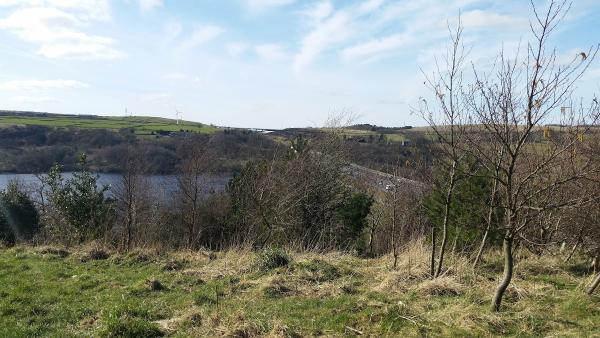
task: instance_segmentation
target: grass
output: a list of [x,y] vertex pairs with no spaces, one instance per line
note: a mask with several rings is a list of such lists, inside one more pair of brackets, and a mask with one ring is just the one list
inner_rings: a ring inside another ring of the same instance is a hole
[[[490,293],[496,285],[500,267],[498,258],[488,256],[478,275],[473,273],[467,261],[458,257],[449,257],[453,267],[443,278],[431,282],[427,277],[426,246],[417,243],[402,254],[398,270],[391,270],[391,258],[363,259],[336,253],[329,254],[233,251],[213,253],[197,252],[164,253],[149,251],[138,251],[126,254],[111,253],[107,259],[88,260],[90,250],[83,248],[67,251],[50,248],[18,247],[0,250],[0,337],[58,336],[63,337],[151,337],[164,336],[181,337],[214,336],[250,337],[259,336],[295,337],[304,336],[350,336],[360,333],[369,336],[510,336],[528,337],[545,336],[587,337],[600,336],[600,296],[587,297],[582,289],[591,277],[581,272],[579,260],[565,266],[550,258],[529,257],[519,263],[515,280],[508,292],[503,310],[499,315],[489,311]],[[286,257],[286,264],[280,264],[279,257]]]
[[70,115],[52,115],[48,114],[47,116],[0,116],[0,128],[16,125],[31,125],[68,128],[79,128],[106,129],[117,130],[127,128],[131,128],[138,134],[151,134],[152,132],[165,131],[173,132],[182,130],[200,133],[215,133],[219,128],[199,123],[187,121],[181,121],[178,125],[176,120],[156,117],[138,117],[140,116],[126,117],[84,116]]

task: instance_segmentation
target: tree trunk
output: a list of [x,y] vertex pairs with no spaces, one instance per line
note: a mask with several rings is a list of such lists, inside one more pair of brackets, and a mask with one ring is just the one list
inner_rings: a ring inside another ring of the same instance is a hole
[[373,249],[374,243],[374,239],[375,227],[374,225],[371,229],[370,233],[369,244],[369,250],[371,257],[374,257],[374,247]]
[[436,260],[435,262],[436,250],[436,228],[434,224],[432,224],[432,242],[431,259],[430,270],[431,278],[434,278],[435,272],[435,266]]
[[[481,244],[475,259],[473,266],[475,270],[481,260],[486,244],[487,246],[487,241],[491,227],[494,211],[494,206],[498,190],[498,180],[494,178],[490,199],[490,204],[486,220],[486,229],[483,236]],[[499,166],[497,163],[495,171],[495,177],[497,177],[499,172]],[[500,151],[500,158],[504,153],[504,147]]]
[[570,260],[574,255],[580,243],[580,239],[578,239],[578,240],[573,247],[573,248],[568,256],[565,260],[564,262],[566,263],[570,261]]
[[451,251],[454,256],[456,253],[458,243],[458,239],[460,235],[460,229],[458,225],[457,224],[456,229],[453,244],[452,249]]
[[600,284],[600,272],[596,277],[592,283],[589,287],[587,291],[588,294],[591,295],[593,294],[596,289],[597,289]]
[[493,206],[496,194],[497,186],[497,181],[494,181],[493,189],[490,204],[491,204],[487,214],[486,223],[486,229],[483,236],[481,244],[474,262],[473,267],[475,269],[479,263],[481,259],[484,249],[487,243],[487,241],[491,227],[494,209],[494,206]]
[[436,278],[440,275],[442,269],[445,252],[446,247],[448,239],[448,227],[450,219],[450,211],[454,188],[455,182],[457,161],[453,161],[450,173],[450,180],[448,188],[446,195],[445,204],[444,217],[442,227],[442,240],[441,244],[440,249],[437,268],[433,277]]
[[489,232],[490,228],[489,223],[484,233],[481,244],[478,250],[473,266],[474,270],[478,265],[481,259],[484,249],[486,245],[488,236],[489,236]]
[[510,284],[513,274],[513,268],[514,264],[513,255],[513,238],[511,234],[506,234],[503,243],[504,269],[503,278],[500,284],[497,288],[493,299],[492,310],[498,312],[500,310],[502,299],[506,290]]
[[397,248],[396,227],[396,213],[395,204],[396,202],[394,198],[394,204],[392,210],[392,239],[391,237],[392,242],[392,246],[393,256],[394,260],[393,265],[394,270],[397,269],[398,255]]

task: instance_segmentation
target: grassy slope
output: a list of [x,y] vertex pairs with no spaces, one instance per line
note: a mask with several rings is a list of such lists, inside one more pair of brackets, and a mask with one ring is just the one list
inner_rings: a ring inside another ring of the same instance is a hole
[[[557,269],[547,268],[548,261],[530,258],[520,263],[514,286],[509,290],[505,310],[500,315],[489,312],[489,297],[500,269],[500,263],[492,261],[482,268],[481,276],[473,276],[465,261],[456,261],[457,268],[435,283],[426,279],[425,248],[418,247],[404,253],[398,271],[390,271],[390,257],[368,260],[341,255],[294,254],[291,265],[264,272],[256,268],[254,254],[235,251],[217,254],[213,259],[203,253],[178,253],[159,255],[149,252],[111,255],[110,259],[82,262],[83,250],[64,257],[37,249],[19,247],[0,251],[0,337],[52,336],[151,336],[163,333],[176,337],[199,336],[306,336],[310,335],[347,336],[358,330],[369,336],[468,336],[600,336],[600,296],[586,297],[581,288],[590,279],[581,274],[576,263]],[[153,279],[159,280],[166,289],[153,292],[147,282]]]
[[194,132],[205,133],[217,132],[218,128],[198,123],[186,121],[181,121],[178,126],[175,120],[155,117],[140,117],[136,116],[132,117],[94,117],[57,115],[45,117],[38,116],[34,117],[28,116],[0,116],[0,128],[13,125],[35,125],[57,127],[98,128],[116,130],[124,128],[133,128],[139,134],[147,134],[153,131],[169,131],[190,130]]

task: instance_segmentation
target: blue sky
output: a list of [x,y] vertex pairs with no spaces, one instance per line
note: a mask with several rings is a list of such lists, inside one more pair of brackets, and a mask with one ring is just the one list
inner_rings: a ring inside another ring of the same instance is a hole
[[[410,114],[410,109],[425,92],[421,70],[430,71],[435,55],[442,53],[447,43],[447,22],[454,23],[460,10],[465,28],[465,42],[470,51],[468,58],[476,64],[485,64],[502,48],[511,53],[531,37],[528,30],[529,2],[521,0],[343,0],[0,0],[0,109],[35,110],[55,113],[123,115],[126,108],[135,115],[174,117],[176,109],[182,111],[184,119],[227,126],[266,127],[319,126],[332,113],[346,111],[359,116],[358,122],[395,126],[424,124],[420,118]],[[600,42],[600,0],[575,0],[572,9],[552,41],[562,58],[568,59]],[[578,95],[588,96],[600,90],[600,62],[595,62],[580,84]],[[543,7],[547,0],[536,0]]]

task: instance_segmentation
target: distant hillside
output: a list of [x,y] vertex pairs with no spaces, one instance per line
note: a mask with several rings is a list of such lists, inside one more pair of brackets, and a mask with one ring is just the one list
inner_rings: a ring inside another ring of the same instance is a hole
[[[92,169],[99,172],[121,172],[127,150],[133,145],[136,153],[144,158],[146,172],[153,174],[174,174],[181,160],[185,155],[185,143],[191,138],[206,140],[211,139],[211,147],[218,160],[218,172],[230,172],[240,170],[247,161],[268,158],[278,149],[287,148],[292,140],[300,136],[316,141],[327,133],[323,128],[290,128],[281,130],[267,129],[221,128],[194,122],[184,121],[153,117],[109,117],[90,115],[66,115],[37,112],[0,111],[0,172],[14,172],[25,173],[46,172],[55,163],[61,163],[68,172],[77,169],[79,153],[86,153]],[[377,170],[391,172],[396,163],[408,164],[417,159],[429,161],[432,157],[428,145],[431,141],[427,134],[406,128],[395,129],[364,125],[344,128],[342,132],[347,158],[350,162]]]
[[207,125],[200,123],[187,121],[183,121],[176,122],[178,120],[155,117],[134,116],[128,117],[113,117],[90,115],[75,115],[55,114],[36,112],[25,112],[0,110],[0,128],[18,125],[29,126],[61,127],[68,128],[93,129],[107,129],[111,130],[132,129],[137,135],[149,135],[174,132],[214,133],[219,130],[217,127]]
[[91,170],[99,172],[120,172],[131,149],[144,160],[144,171],[149,174],[172,174],[176,172],[181,161],[186,155],[188,141],[194,140],[200,144],[211,140],[211,150],[219,160],[215,169],[222,174],[237,170],[247,161],[270,156],[274,148],[281,146],[260,133],[248,130],[220,128],[193,122],[168,119],[152,117],[105,117],[89,115],[62,115],[32,112],[18,112],[0,111],[0,172],[32,173],[47,172],[54,163],[61,163],[66,171],[77,170],[79,154],[86,153]]

